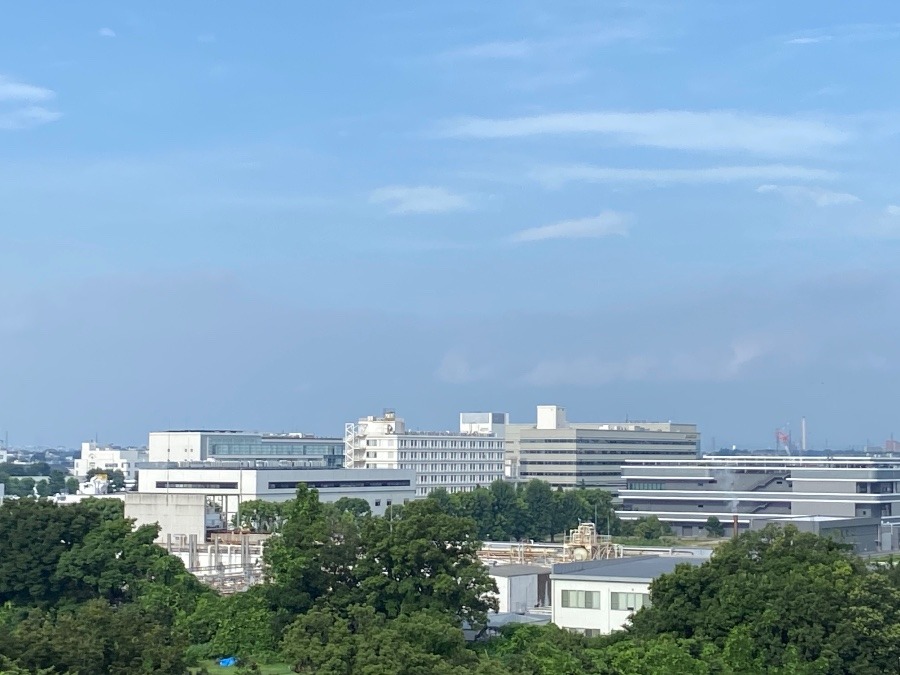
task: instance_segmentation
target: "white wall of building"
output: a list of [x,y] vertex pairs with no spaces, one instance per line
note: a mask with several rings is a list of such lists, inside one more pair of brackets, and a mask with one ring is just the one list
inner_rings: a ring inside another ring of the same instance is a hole
[[[624,628],[633,612],[627,609],[612,609],[612,593],[634,594],[649,601],[649,583],[594,580],[590,579],[576,580],[554,578],[552,584],[553,601],[552,606],[552,622],[559,627],[589,634],[607,634]],[[584,591],[590,593],[599,593],[599,608],[562,607],[563,591]]]
[[135,480],[136,464],[148,461],[148,451],[144,449],[129,448],[125,449],[99,446],[93,442],[83,442],[81,452],[81,458],[74,461],[73,475],[83,480],[91,469],[97,469],[107,472],[118,470],[122,471],[127,482]]
[[205,529],[206,497],[198,494],[132,493],[125,493],[125,517],[134,519],[136,526],[151,524],[159,524],[161,529],[157,541],[164,542],[169,535],[196,535],[198,543],[205,541]]
[[343,497],[366,499],[375,515],[383,515],[394,505],[400,505],[416,497],[415,476],[412,471],[371,469],[363,471],[312,469],[266,469],[226,467],[213,464],[208,467],[143,468],[140,473],[139,492],[150,494],[201,494],[218,501],[228,517],[236,513],[240,502],[260,499],[270,501],[285,501],[295,498],[297,482],[304,482],[318,490],[322,502],[333,502]]

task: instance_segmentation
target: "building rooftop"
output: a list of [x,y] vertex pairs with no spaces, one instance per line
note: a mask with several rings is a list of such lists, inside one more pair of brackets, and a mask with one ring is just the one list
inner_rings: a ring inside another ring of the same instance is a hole
[[497,565],[489,568],[489,575],[497,577],[509,577],[526,576],[540,574],[549,574],[552,570],[546,566],[523,564],[509,564],[505,565]]
[[708,559],[703,558],[684,556],[638,556],[569,563],[554,564],[553,569],[553,578],[587,578],[614,581],[650,581],[662,575],[673,572],[678,564],[688,564],[699,566]]

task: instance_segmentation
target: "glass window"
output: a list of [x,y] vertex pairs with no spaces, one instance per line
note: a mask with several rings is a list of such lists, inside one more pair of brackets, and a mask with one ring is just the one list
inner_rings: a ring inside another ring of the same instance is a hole
[[633,593],[622,593],[612,592],[610,605],[612,610],[629,611],[636,611],[640,609],[644,606],[650,606],[650,598],[649,594]]
[[561,601],[562,607],[569,608],[600,609],[600,591],[563,590],[561,596]]

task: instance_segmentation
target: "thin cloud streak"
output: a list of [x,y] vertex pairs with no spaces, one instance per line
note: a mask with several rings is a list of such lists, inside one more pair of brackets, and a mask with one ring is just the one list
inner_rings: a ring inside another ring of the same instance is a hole
[[557,188],[571,182],[606,183],[696,184],[771,181],[782,180],[809,181],[830,180],[836,177],[833,172],[800,166],[775,164],[752,166],[722,166],[686,169],[646,169],[602,167],[587,165],[553,166],[539,168],[531,172],[531,178],[549,187]]
[[466,209],[471,206],[469,200],[465,196],[453,193],[443,187],[425,186],[386,186],[372,191],[368,197],[371,204],[388,204],[390,213],[399,214],[412,214],[441,213]]
[[98,31],[98,35],[102,37],[109,38],[115,38],[116,36],[115,31],[107,27],[103,27]]
[[465,139],[507,139],[554,135],[591,134],[610,137],[625,145],[712,152],[736,151],[764,155],[807,154],[846,143],[852,137],[846,131],[821,121],[796,117],[765,115],[723,110],[701,112],[681,110],[659,110],[647,112],[623,112],[617,111],[558,113],[506,118],[463,118],[445,123],[441,136]]
[[22,130],[31,128],[55,121],[62,117],[61,113],[37,106],[32,106],[7,112],[0,112],[0,131],[9,131]]
[[766,184],[758,187],[756,191],[761,194],[774,193],[782,196],[789,201],[796,202],[810,202],[820,208],[857,203],[861,201],[859,197],[850,193],[831,191],[820,188],[794,185],[784,185]]
[[49,89],[21,82],[5,76],[0,75],[0,101],[21,101],[33,103],[51,100],[55,97],[55,92]]
[[558,239],[571,239],[602,238],[612,236],[627,236],[629,230],[628,223],[628,217],[624,214],[611,211],[606,211],[595,217],[569,220],[547,225],[525,229],[513,234],[509,240],[516,243],[534,242]]

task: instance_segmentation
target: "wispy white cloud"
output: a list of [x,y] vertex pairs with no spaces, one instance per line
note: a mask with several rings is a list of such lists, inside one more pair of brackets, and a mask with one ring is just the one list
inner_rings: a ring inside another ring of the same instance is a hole
[[798,37],[786,40],[786,44],[799,45],[815,44],[829,41],[833,39],[833,36],[829,35],[820,35],[822,36]]
[[790,45],[813,45],[831,42],[865,42],[896,39],[900,38],[900,23],[862,23],[858,24],[846,24],[798,32],[784,37],[784,43]]
[[641,27],[627,25],[613,26],[605,25],[583,28],[573,32],[565,31],[558,34],[537,38],[525,38],[517,40],[497,40],[465,45],[446,51],[440,55],[441,60],[448,60],[452,61],[465,59],[480,60],[518,60],[545,55],[549,52],[569,51],[642,38],[647,34]]
[[900,216],[900,206],[891,204],[893,205],[888,205],[885,209],[885,214],[892,216]]
[[860,198],[850,193],[825,190],[824,188],[795,185],[784,185],[766,184],[758,187],[756,191],[763,194],[770,193],[778,194],[790,201],[797,202],[810,202],[819,207],[827,207],[850,204],[859,202]]
[[98,35],[102,37],[109,38],[116,38],[116,32],[108,27],[103,27],[98,31]]
[[775,165],[723,166],[683,169],[643,169],[602,167],[587,165],[552,166],[539,168],[531,172],[531,177],[550,187],[559,187],[570,182],[607,183],[699,184],[714,183],[729,183],[765,180],[769,181],[782,180],[811,181],[833,179],[835,175],[828,171],[800,166],[773,164]]
[[612,236],[627,236],[629,229],[627,216],[618,212],[606,211],[595,217],[569,220],[547,225],[524,229],[512,235],[509,239],[514,242],[532,242],[556,239],[573,239],[600,238]]
[[843,144],[850,140],[851,134],[826,122],[798,117],[766,115],[735,111],[705,111],[658,110],[647,112],[619,112],[615,111],[558,113],[506,118],[469,117],[446,122],[440,133],[446,137],[478,139],[504,139],[551,135],[593,134],[611,137],[622,144],[672,149],[715,152],[734,151],[765,155],[804,154]]
[[17,81],[6,76],[0,75],[0,101],[23,101],[32,103],[46,101],[55,97],[55,92],[49,89]]
[[518,40],[516,41],[495,41],[465,46],[449,51],[442,55],[445,59],[520,59],[530,55],[536,46],[532,40]]
[[6,76],[0,75],[0,130],[9,131],[30,128],[53,121],[61,117],[61,113],[36,104],[49,101],[55,97],[55,92],[49,89],[15,80]]
[[372,191],[369,196],[369,202],[376,204],[387,204],[391,213],[401,214],[440,213],[454,211],[468,208],[472,205],[466,196],[454,193],[442,187],[426,186],[401,186],[386,186]]

